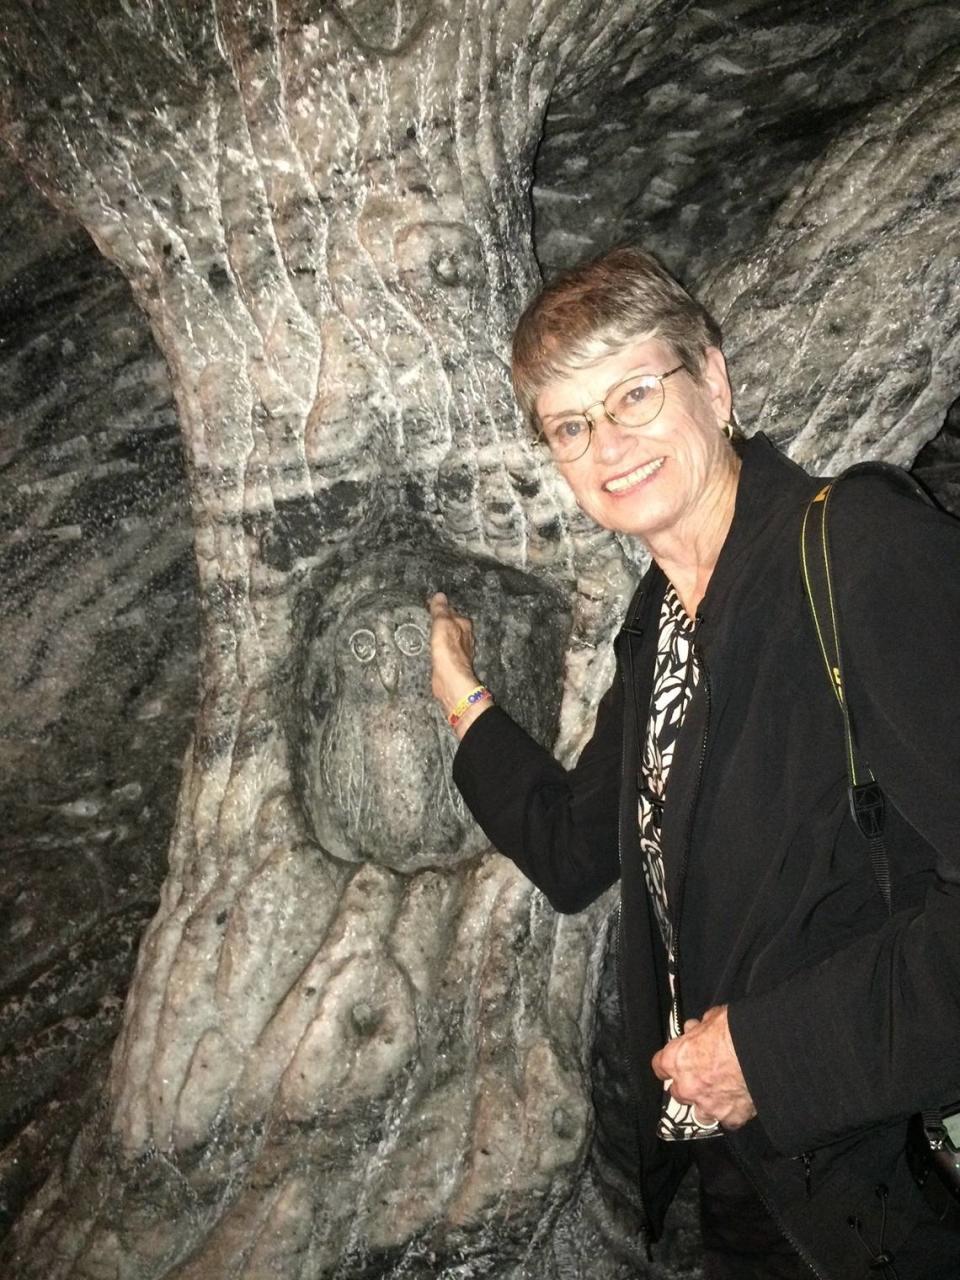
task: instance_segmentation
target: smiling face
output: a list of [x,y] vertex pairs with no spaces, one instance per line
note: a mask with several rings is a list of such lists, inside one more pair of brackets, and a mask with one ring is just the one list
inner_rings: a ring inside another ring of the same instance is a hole
[[722,353],[709,347],[700,381],[683,369],[664,380],[664,403],[655,420],[640,428],[626,428],[610,420],[598,406],[613,386],[634,372],[661,375],[677,365],[676,356],[664,342],[654,339],[639,342],[548,384],[537,397],[535,409],[541,425],[556,427],[565,413],[591,408],[595,424],[589,449],[576,461],[558,463],[558,468],[572,490],[579,506],[602,527],[650,540],[663,535],[696,538],[699,525],[708,518],[715,519],[717,503],[733,502],[737,460],[721,427],[731,416],[731,394]]

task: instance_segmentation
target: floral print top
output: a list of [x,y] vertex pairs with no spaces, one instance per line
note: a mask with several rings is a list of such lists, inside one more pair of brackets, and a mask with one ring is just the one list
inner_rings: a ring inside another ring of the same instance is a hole
[[[646,882],[667,953],[671,1003],[669,1034],[672,1039],[680,1034],[673,1000],[676,982],[676,967],[660,837],[667,783],[677,739],[689,701],[699,681],[700,671],[693,644],[694,624],[685,611],[672,585],[668,585],[660,615],[654,679],[645,741],[641,761],[638,822]],[[721,1132],[717,1123],[706,1126],[694,1117],[694,1106],[676,1101],[670,1094],[666,1082],[658,1136],[671,1141],[711,1137]]]

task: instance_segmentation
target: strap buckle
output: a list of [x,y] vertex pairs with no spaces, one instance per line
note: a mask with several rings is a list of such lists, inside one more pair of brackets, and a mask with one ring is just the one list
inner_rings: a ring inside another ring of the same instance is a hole
[[874,779],[866,783],[851,786],[849,790],[850,811],[862,834],[868,839],[876,839],[882,836],[885,822],[885,803],[883,791]]

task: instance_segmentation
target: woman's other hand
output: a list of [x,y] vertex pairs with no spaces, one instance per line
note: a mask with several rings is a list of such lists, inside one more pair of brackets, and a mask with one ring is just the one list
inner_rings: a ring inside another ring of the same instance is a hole
[[[474,643],[473,626],[470,619],[456,612],[443,592],[438,592],[428,601],[431,621],[432,691],[447,718],[462,699],[481,684],[473,670]],[[453,727],[457,737],[461,739],[474,720],[492,705],[487,697],[467,708]]]
[[757,1113],[743,1075],[728,1026],[727,1005],[707,1009],[701,1020],[689,1019],[685,1022],[683,1034],[669,1041],[652,1059],[653,1072],[661,1079],[670,1081],[670,1092],[679,1102],[694,1105],[702,1122],[707,1123],[715,1119],[726,1129],[739,1128]]

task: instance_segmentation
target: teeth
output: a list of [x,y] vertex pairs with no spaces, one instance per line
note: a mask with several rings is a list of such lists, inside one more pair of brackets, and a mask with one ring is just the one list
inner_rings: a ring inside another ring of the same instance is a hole
[[663,462],[663,458],[658,458],[631,472],[608,482],[603,487],[609,491],[616,493],[636,485],[659,469]]

